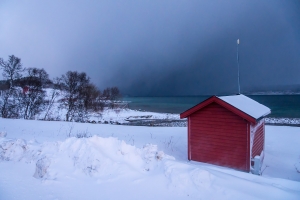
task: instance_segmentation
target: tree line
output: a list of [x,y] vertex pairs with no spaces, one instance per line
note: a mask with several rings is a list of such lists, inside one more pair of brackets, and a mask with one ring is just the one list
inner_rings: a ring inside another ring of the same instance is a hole
[[[48,74],[44,69],[34,68],[25,68],[22,66],[21,59],[11,54],[6,62],[0,57],[0,66],[2,71],[2,75],[4,79],[0,81],[0,116],[4,118],[15,118],[34,119],[38,114],[45,113],[42,119],[47,120],[55,102],[59,102],[59,108],[62,108],[66,110],[65,120],[70,121],[83,122],[87,120],[89,112],[99,112],[103,110],[105,106],[114,107],[116,100],[121,96],[118,87],[105,88],[102,93],[91,81],[85,72],[69,71],[64,74],[60,77],[50,80]],[[45,88],[51,88],[51,91],[46,99],[46,92]],[[60,100],[56,98],[61,97]]]

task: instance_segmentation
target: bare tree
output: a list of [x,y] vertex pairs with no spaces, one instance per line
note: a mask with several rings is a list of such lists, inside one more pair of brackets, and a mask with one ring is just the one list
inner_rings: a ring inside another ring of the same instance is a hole
[[102,101],[101,97],[101,92],[94,84],[90,83],[91,84],[86,85],[82,92],[82,97],[84,100],[84,105],[86,110],[96,111],[102,111],[104,107],[104,103]]
[[14,84],[17,79],[21,78],[22,74],[24,70],[21,63],[21,59],[12,55],[10,55],[8,61],[5,62],[1,57],[0,60],[0,66],[3,72],[2,73],[3,77],[6,78],[9,83],[9,89],[3,92],[3,93],[0,100],[0,106],[1,116],[4,118],[17,118],[19,114],[19,104],[18,99],[19,93],[18,88],[14,88]]
[[85,87],[89,84],[90,79],[87,77],[86,73],[80,73],[76,71],[69,71],[64,75],[62,76],[61,80],[62,80],[61,84],[64,91],[63,99],[61,101],[61,106],[65,108],[66,108],[67,112],[66,117],[66,121],[84,121],[87,116],[87,111],[84,104],[83,92]]
[[23,115],[24,119],[31,119],[45,109],[45,92],[43,89],[43,84],[49,80],[49,76],[47,72],[43,69],[34,68],[30,68],[26,70],[28,75],[26,78],[27,85],[29,88],[28,92],[23,93],[22,97],[23,97],[21,102],[23,110]]
[[102,95],[105,100],[110,100],[111,93],[111,89],[109,87],[105,89],[104,88],[103,94],[104,95]]
[[113,88],[107,87],[109,88],[104,89],[102,97],[105,101],[106,99],[106,105],[107,103],[110,108],[114,108],[116,103],[116,100],[121,97],[121,95],[119,89],[116,87],[111,87]]
[[45,121],[49,116],[50,111],[52,108],[54,104],[56,99],[59,95],[60,91],[61,79],[59,78],[55,78],[53,81],[53,87],[50,94],[50,98],[46,102],[46,107],[47,105],[46,112],[44,118]]
[[1,117],[6,118],[19,118],[21,112],[20,111],[20,94],[23,92],[19,89],[21,88],[11,88],[11,89],[3,91],[2,94],[1,98],[0,96],[0,101]]
[[103,99],[108,100],[114,101],[118,99],[120,97],[121,97],[120,91],[119,91],[118,87],[111,87],[113,88],[107,87],[109,88],[104,89],[103,93],[102,97],[103,95]]
[[116,87],[112,87],[111,89],[110,87],[110,92],[111,90],[110,95],[111,95],[110,99],[114,101],[118,99],[121,95],[119,89]]
[[3,71],[2,76],[8,80],[10,84],[10,88],[12,88],[14,85],[15,80],[20,78],[22,77],[22,73],[25,69],[22,67],[21,60],[20,58],[14,56],[14,55],[10,55],[12,56],[9,56],[9,60],[6,63],[1,57],[0,60],[0,65]]

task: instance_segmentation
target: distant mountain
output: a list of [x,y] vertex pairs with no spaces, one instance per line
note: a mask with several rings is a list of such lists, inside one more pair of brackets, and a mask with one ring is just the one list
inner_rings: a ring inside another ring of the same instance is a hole
[[245,91],[242,91],[243,94],[254,95],[289,95],[300,94],[300,84],[295,84],[293,85],[283,85],[275,86],[261,87],[257,87],[249,89]]
[[300,92],[286,91],[263,91],[261,92],[257,92],[247,93],[245,94],[252,95],[296,95],[300,94]]

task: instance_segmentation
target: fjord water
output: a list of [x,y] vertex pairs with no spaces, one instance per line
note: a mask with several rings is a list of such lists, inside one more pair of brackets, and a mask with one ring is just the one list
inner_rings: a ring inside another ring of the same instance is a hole
[[[129,102],[128,106],[130,109],[156,112],[165,113],[180,113],[196,105],[201,102],[210,97],[211,96],[181,96],[179,97],[124,97],[123,100]],[[271,109],[271,114],[267,117],[276,117],[280,118],[284,117],[289,118],[300,118],[300,95],[247,95],[247,96],[268,107]]]

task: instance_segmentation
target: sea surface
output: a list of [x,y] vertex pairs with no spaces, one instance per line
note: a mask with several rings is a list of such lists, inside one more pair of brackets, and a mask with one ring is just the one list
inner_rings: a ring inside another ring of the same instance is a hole
[[[136,110],[149,111],[163,113],[180,113],[196,105],[201,102],[210,97],[211,96],[181,96],[179,97],[123,97],[123,101],[128,101],[128,108]],[[267,117],[284,118],[300,118],[300,95],[247,95],[247,96],[268,107],[271,109],[271,114]]]

